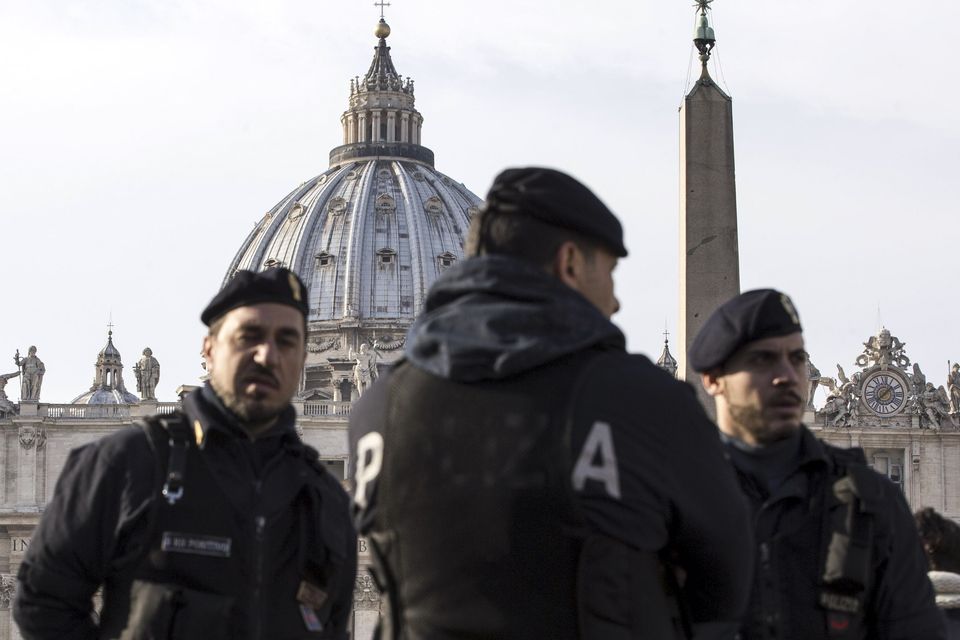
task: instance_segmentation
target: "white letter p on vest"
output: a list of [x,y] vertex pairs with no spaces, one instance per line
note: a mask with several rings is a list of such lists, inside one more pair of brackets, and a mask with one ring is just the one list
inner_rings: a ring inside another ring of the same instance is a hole
[[373,431],[361,437],[357,442],[357,467],[355,475],[356,486],[355,497],[355,503],[363,509],[367,506],[366,488],[368,484],[375,480],[381,471],[383,456],[384,439],[380,433]]

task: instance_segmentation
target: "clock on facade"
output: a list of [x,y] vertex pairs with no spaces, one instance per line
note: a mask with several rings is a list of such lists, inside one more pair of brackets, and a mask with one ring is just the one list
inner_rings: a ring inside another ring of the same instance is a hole
[[905,406],[907,394],[906,385],[901,377],[887,371],[879,371],[867,377],[863,384],[863,401],[869,409],[880,416],[890,416],[900,411]]

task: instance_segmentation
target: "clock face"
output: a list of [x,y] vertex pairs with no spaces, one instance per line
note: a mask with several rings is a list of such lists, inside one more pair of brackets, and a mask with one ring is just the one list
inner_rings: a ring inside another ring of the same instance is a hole
[[903,408],[906,402],[906,391],[904,383],[898,376],[885,372],[878,372],[867,379],[864,383],[863,399],[867,407],[881,416],[887,416],[895,414]]

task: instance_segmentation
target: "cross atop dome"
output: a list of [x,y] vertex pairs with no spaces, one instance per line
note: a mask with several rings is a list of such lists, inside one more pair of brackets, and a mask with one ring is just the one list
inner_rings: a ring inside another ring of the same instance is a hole
[[433,167],[433,152],[421,145],[422,116],[415,108],[414,81],[399,74],[394,66],[387,41],[392,31],[383,16],[384,10],[391,3],[379,0],[373,4],[381,9],[381,17],[374,33],[379,40],[371,63],[365,75],[351,80],[349,106],[341,117],[343,129],[343,144],[330,152],[331,167],[352,159],[372,157],[400,157],[420,161]]

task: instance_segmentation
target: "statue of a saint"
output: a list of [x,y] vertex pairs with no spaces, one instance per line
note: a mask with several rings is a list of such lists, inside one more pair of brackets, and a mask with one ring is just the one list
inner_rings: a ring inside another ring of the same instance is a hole
[[25,401],[34,402],[38,401],[45,369],[44,363],[36,356],[37,348],[31,345],[28,350],[28,356],[21,359],[18,349],[14,357],[15,364],[20,368],[21,377],[21,402]]
[[142,357],[138,362],[134,364],[133,369],[137,382],[137,389],[140,393],[143,400],[155,400],[155,390],[160,378],[160,367],[159,362],[152,356],[152,350],[148,347],[143,350]]
[[378,376],[377,363],[379,359],[379,353],[376,347],[376,342],[371,350],[366,343],[360,344],[360,351],[356,355],[356,363],[353,371],[354,377],[354,383],[357,389],[358,397],[375,382]]
[[15,407],[6,394],[5,389],[7,383],[9,379],[19,376],[20,372],[18,371],[14,373],[0,375],[0,418],[5,415],[14,413]]
[[951,413],[960,413],[960,363],[953,363],[951,367],[948,360],[949,371],[948,374],[947,388],[950,400],[950,407]]

